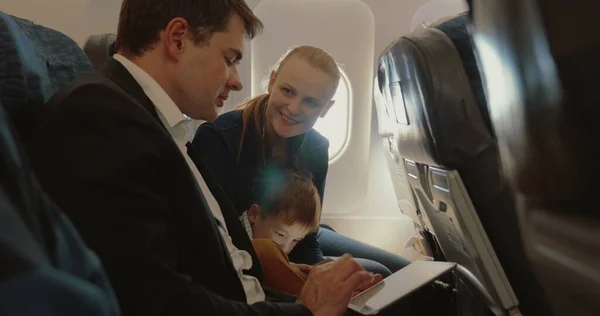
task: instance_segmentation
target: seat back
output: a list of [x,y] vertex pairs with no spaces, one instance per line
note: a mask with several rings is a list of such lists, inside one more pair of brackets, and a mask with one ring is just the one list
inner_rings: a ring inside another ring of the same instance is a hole
[[470,285],[483,290],[490,304],[498,306],[498,311],[511,312],[520,310],[526,315],[548,315],[548,304],[537,280],[533,276],[522,246],[513,195],[499,168],[500,164],[497,144],[493,133],[467,28],[468,15],[462,15],[432,27],[426,28],[401,38],[387,48],[379,59],[386,72],[384,87],[388,90],[395,108],[405,110],[406,123],[400,127],[397,135],[398,149],[403,161],[411,187],[418,201],[424,224],[436,237],[446,258],[461,265],[463,277]]
[[437,21],[444,17],[450,17],[463,12],[467,11],[467,4],[461,0],[433,0],[425,3],[416,11],[412,19],[410,28],[411,32],[417,29],[417,27],[425,27],[432,22]]
[[0,100],[4,105],[7,114],[23,138],[27,136],[27,125],[36,108],[42,105],[61,87],[69,83],[80,73],[92,71],[92,67],[87,57],[74,41],[62,33],[7,14],[0,11]]
[[85,52],[91,61],[94,69],[98,69],[111,57],[116,53],[115,45],[116,39],[116,34],[108,33],[103,34],[91,35],[86,41],[83,48]]
[[522,214],[522,228],[527,252],[546,291],[557,315],[600,315],[600,213],[596,207],[600,173],[597,160],[600,155],[598,120],[600,116],[600,96],[597,83],[600,72],[600,30],[597,26],[597,14],[600,9],[600,3],[596,1],[562,1],[558,0],[520,1],[491,0],[472,2],[476,41],[481,67],[485,72],[485,84],[491,115],[501,149],[503,168],[518,194],[519,210]]
[[378,123],[379,133],[383,138],[383,146],[387,165],[390,172],[398,206],[403,213],[411,218],[417,225],[421,224],[414,198],[411,191],[404,167],[395,142],[395,131],[403,120],[396,117],[396,110],[389,94],[388,89],[384,89],[383,85],[386,81],[385,65],[380,64],[380,67],[374,80],[374,102],[376,110]]
[[42,190],[24,156],[24,152],[15,137],[15,133],[0,104],[0,254],[0,314],[5,316],[46,315],[78,315],[118,316],[120,312],[115,295],[101,265],[99,258],[87,248],[70,222]]
[[[20,144],[21,132],[27,130],[27,119],[37,106],[41,106],[60,86],[71,81],[78,72],[91,69],[83,54],[70,39],[60,33],[8,15],[0,13],[0,255],[0,315],[120,315],[118,304],[98,257],[87,248],[69,221],[43,191],[31,169]],[[14,127],[16,121],[23,128],[18,133]],[[8,116],[5,110],[13,115]]]

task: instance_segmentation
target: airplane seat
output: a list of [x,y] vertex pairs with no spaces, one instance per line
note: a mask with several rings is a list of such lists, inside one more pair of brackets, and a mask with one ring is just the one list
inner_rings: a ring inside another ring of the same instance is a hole
[[468,13],[463,13],[448,20],[440,22],[432,26],[448,35],[450,39],[453,43],[463,63],[466,75],[477,105],[479,106],[484,122],[490,131],[493,132],[490,115],[487,106],[486,97],[483,88],[483,83],[475,55],[474,50],[467,26],[469,22]]
[[87,248],[71,223],[44,193],[30,167],[21,144],[21,131],[17,131],[15,123],[19,123],[22,128],[26,127],[27,117],[37,106],[41,106],[61,85],[66,84],[79,72],[89,70],[91,66],[85,55],[79,54],[73,41],[61,33],[0,12],[0,298],[0,315],[120,315],[116,297],[104,272],[99,258]]
[[88,249],[71,223],[43,191],[28,163],[12,124],[9,120],[0,103],[0,275],[0,316],[74,315],[118,316],[120,312],[115,294],[96,254]]
[[600,9],[600,3],[596,1],[569,1],[552,0],[536,1],[474,0],[472,5],[474,25],[474,41],[478,49],[480,65],[484,72],[484,81],[493,123],[500,144],[503,169],[516,191],[526,251],[557,315],[600,316],[600,213],[596,207],[600,189],[598,159],[600,155],[598,120],[600,116],[600,96],[597,83],[600,74],[600,30],[597,26],[597,13]]
[[404,164],[398,151],[395,133],[398,125],[403,119],[397,117],[391,97],[383,85],[386,81],[386,77],[385,65],[380,62],[378,66],[377,73],[373,80],[373,94],[374,104],[377,116],[378,128],[378,132],[382,139],[382,146],[384,150],[384,155],[392,182],[397,204],[401,212],[412,220],[415,229],[416,235],[407,241],[404,247],[413,247],[417,254],[429,257],[438,260],[445,261],[445,259],[432,235],[426,230],[422,218],[416,199],[413,193],[408,180]]
[[387,152],[386,159],[390,173],[398,205],[401,211],[416,223],[420,223],[418,210],[411,192],[409,184],[406,178],[404,169],[402,164],[399,164],[399,156],[394,139],[394,130],[397,124],[394,109],[390,107],[391,103],[386,98],[390,97],[381,93],[386,91],[379,83],[385,82],[385,71],[382,67],[374,79],[374,101],[379,128],[379,133],[383,138],[383,149]]
[[108,33],[101,34],[93,35],[89,36],[85,43],[83,48],[85,52],[91,61],[94,69],[96,70],[100,68],[106,61],[116,53],[115,45],[116,41],[116,34]]
[[92,65],[85,54],[72,39],[62,33],[20,18],[12,16],[0,11],[0,84],[0,100],[4,105],[5,110],[21,137],[26,137],[28,123],[36,108],[43,105],[59,88],[69,83],[80,73],[92,71]]
[[461,267],[457,276],[472,288],[479,290],[493,311],[498,314],[551,315],[545,296],[533,274],[523,250],[514,199],[511,189],[499,170],[500,164],[498,149],[485,103],[485,94],[473,91],[481,87],[474,63],[473,50],[467,28],[469,21],[468,15],[464,14],[447,21],[402,37],[384,51],[380,58],[380,65],[384,65],[386,73],[384,86],[396,111],[406,118],[397,133],[397,146],[405,167],[409,181],[423,215],[424,224],[435,236],[447,260],[457,262]]

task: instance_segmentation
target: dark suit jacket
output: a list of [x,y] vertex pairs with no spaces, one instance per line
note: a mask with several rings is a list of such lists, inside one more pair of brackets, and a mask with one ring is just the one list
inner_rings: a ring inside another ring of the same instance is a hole
[[[225,245],[220,236],[213,216],[181,152],[158,118],[156,110],[139,85],[124,67],[112,58],[99,72],[78,77],[72,84],[59,91],[40,114],[27,145],[35,171],[50,195],[72,220],[86,242],[101,258],[125,315],[311,315],[305,307],[295,304],[278,304],[263,302],[250,306],[245,303],[245,294]],[[208,178],[207,182],[219,202],[235,245],[251,253],[255,267],[249,273],[261,279],[262,271],[247,235],[229,204],[218,194],[218,190]]]
[[[256,131],[256,127],[253,121],[248,125],[244,139],[243,148],[238,161],[238,154],[243,128],[242,110],[236,110],[221,115],[213,122],[204,123],[198,128],[193,142],[195,147],[210,169],[214,170],[217,180],[231,200],[239,216],[246,211],[251,205],[257,201],[252,189],[256,180],[260,173],[269,169],[282,167],[266,158],[270,153],[263,153],[261,143],[261,136]],[[313,129],[305,133],[289,139],[286,147],[288,159],[285,163],[310,172],[313,178],[313,182],[317,188],[322,202],[328,168],[328,153],[329,141]],[[297,263],[314,264],[322,260],[323,256],[315,233],[311,233],[298,244],[290,254],[290,260]]]

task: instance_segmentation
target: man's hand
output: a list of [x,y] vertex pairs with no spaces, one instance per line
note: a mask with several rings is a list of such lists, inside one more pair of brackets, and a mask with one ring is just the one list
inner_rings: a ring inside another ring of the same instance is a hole
[[290,264],[295,271],[305,280],[309,277],[308,276],[313,268],[312,266],[304,264],[300,264],[290,263]]
[[370,282],[364,283],[359,286],[352,294],[351,297],[353,297],[366,290],[378,283],[383,279],[382,275],[378,274],[375,274],[372,281]]
[[374,281],[374,276],[370,273],[364,270],[350,255],[346,254],[337,260],[317,266],[313,267],[303,288],[299,297],[298,302],[304,305],[312,312],[314,316],[339,316],[344,315],[353,292],[370,284]]

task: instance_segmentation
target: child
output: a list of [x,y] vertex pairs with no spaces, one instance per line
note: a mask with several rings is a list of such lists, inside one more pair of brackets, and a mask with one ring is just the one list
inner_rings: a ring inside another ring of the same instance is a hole
[[255,192],[256,202],[240,217],[252,241],[264,271],[265,276],[263,284],[270,287],[290,294],[299,295],[312,266],[289,263],[288,255],[297,243],[303,239],[308,233],[317,229],[320,221],[321,205],[319,194],[310,177],[304,176],[292,171],[276,172],[260,181]]

